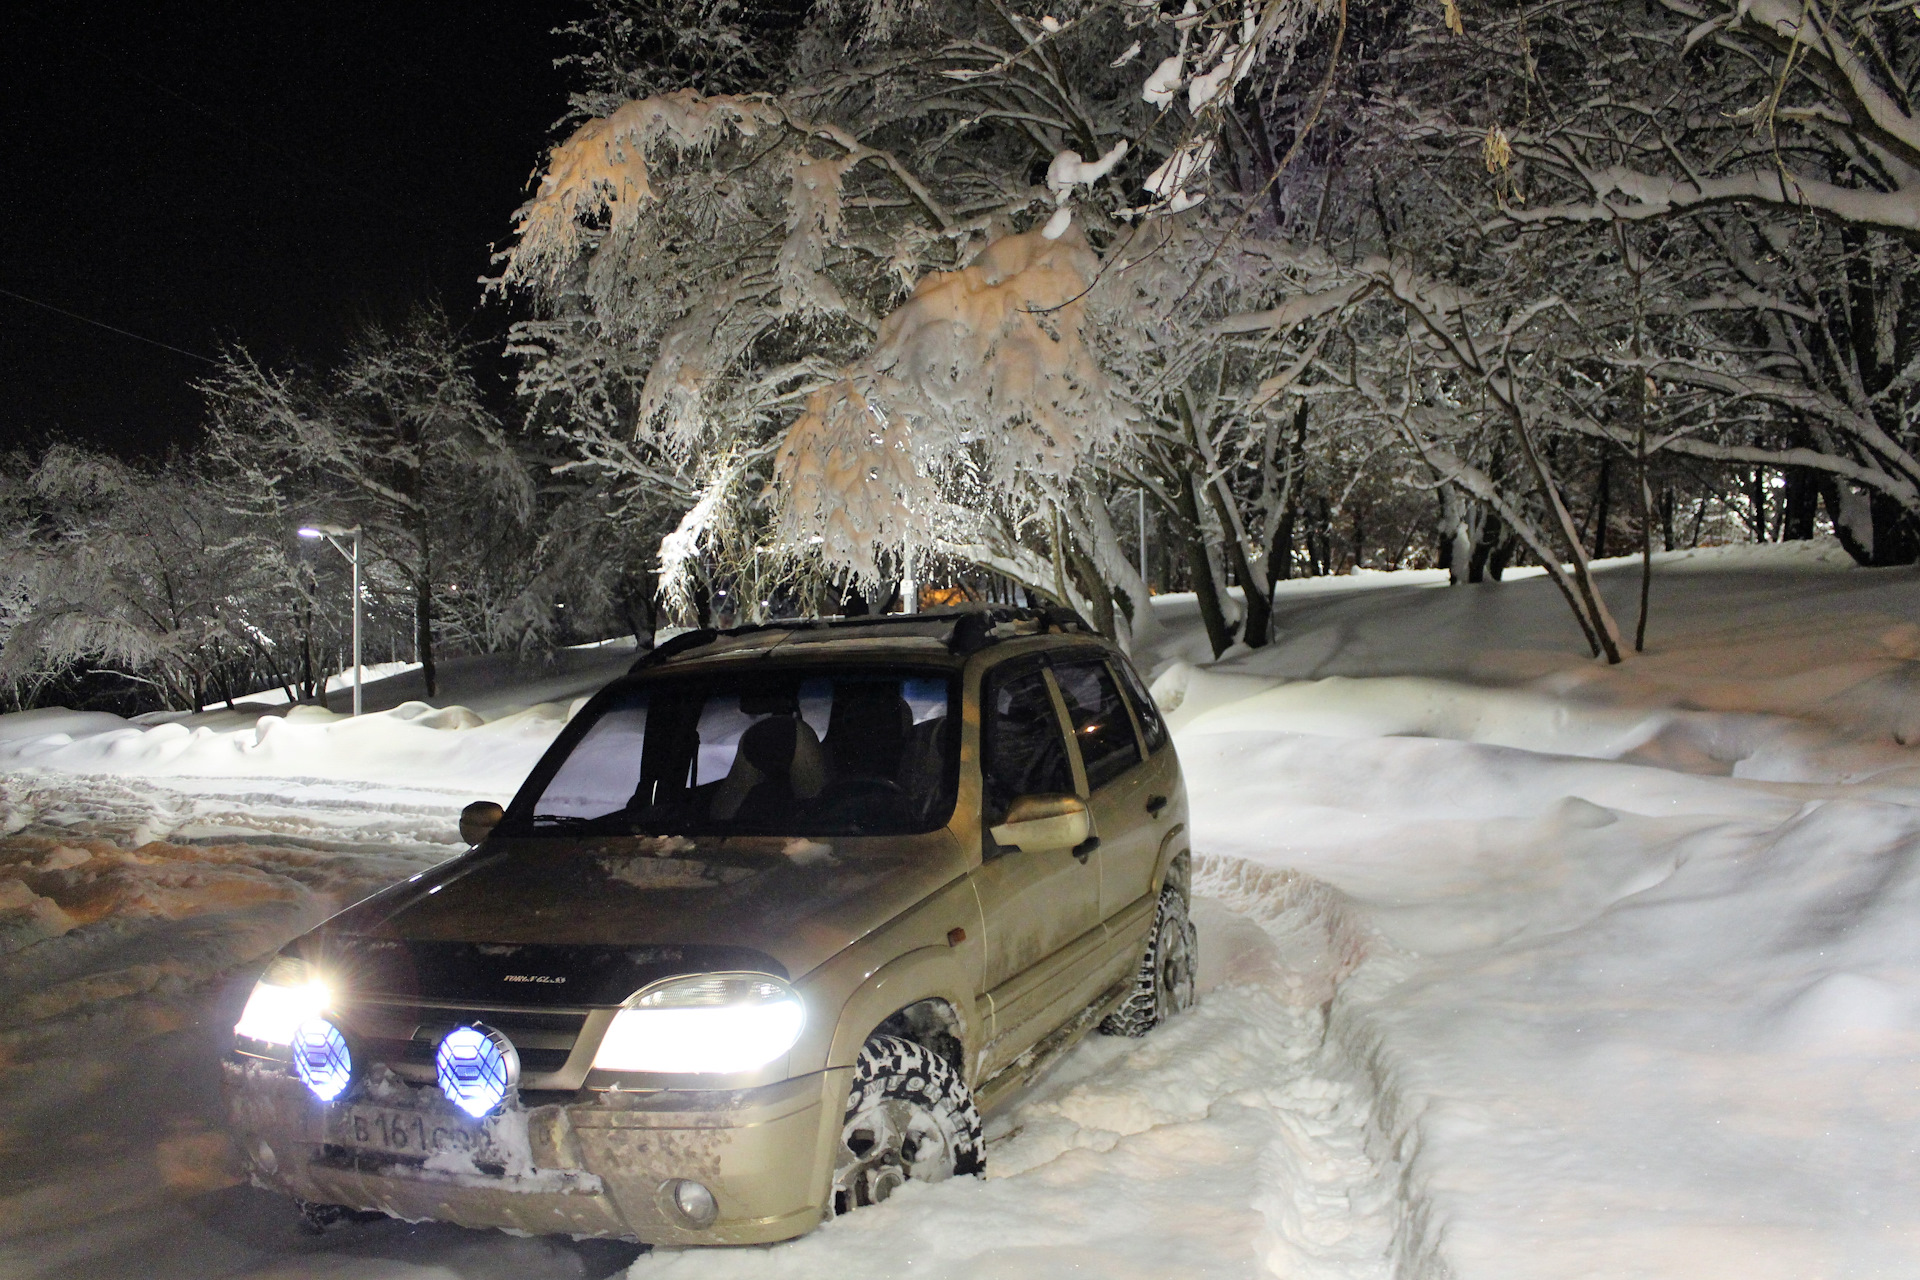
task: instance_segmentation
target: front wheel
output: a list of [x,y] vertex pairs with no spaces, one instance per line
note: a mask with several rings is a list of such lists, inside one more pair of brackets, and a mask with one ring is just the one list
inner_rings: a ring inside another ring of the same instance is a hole
[[832,1210],[836,1216],[886,1199],[904,1180],[941,1181],[956,1175],[981,1173],[985,1164],[980,1118],[969,1088],[949,1061],[923,1046],[897,1037],[880,1035],[868,1039],[857,1060],[834,1177]]
[[1107,1035],[1139,1037],[1194,1003],[1196,997],[1197,937],[1190,919],[1187,900],[1171,887],[1162,890],[1144,956],[1136,975],[1134,988],[1125,1001],[1102,1021],[1098,1030]]

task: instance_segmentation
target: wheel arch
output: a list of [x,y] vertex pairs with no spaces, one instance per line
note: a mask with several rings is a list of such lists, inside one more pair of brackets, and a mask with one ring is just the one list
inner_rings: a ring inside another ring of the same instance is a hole
[[1157,862],[1159,867],[1154,880],[1155,895],[1167,888],[1174,888],[1184,900],[1191,900],[1191,856],[1185,823],[1179,824],[1167,833],[1162,842]]
[[953,1064],[964,1080],[970,1078],[969,1061],[984,1038],[982,1015],[975,1007],[951,947],[923,947],[899,956],[866,978],[848,997],[837,1020],[827,1065],[848,1066],[854,1063],[863,1044],[874,1034],[891,1034],[923,1046]]
[[949,1000],[937,995],[916,1001],[889,1015],[870,1031],[867,1036],[892,1035],[918,1044],[946,1060],[964,1079],[966,1075],[962,1017]]

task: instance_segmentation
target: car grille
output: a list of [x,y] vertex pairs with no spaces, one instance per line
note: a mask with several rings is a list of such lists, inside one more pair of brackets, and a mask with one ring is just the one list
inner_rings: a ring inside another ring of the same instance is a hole
[[425,1081],[433,1078],[436,1051],[442,1038],[457,1026],[481,1022],[501,1032],[512,1042],[519,1055],[523,1081],[536,1086],[558,1082],[533,1079],[563,1072],[589,1015],[583,1012],[451,1008],[370,1004],[357,1010],[353,1019],[369,1061],[384,1063],[405,1077]]

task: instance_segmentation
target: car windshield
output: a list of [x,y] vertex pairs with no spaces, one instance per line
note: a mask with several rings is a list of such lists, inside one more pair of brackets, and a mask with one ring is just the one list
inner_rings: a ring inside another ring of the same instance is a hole
[[543,834],[583,828],[651,834],[885,835],[924,832],[946,824],[954,804],[958,748],[953,682],[949,674],[891,670],[834,671],[811,667],[802,670],[672,676],[613,693],[582,714],[590,718],[558,760],[545,760],[532,781],[546,779],[530,806],[515,805],[525,826]]

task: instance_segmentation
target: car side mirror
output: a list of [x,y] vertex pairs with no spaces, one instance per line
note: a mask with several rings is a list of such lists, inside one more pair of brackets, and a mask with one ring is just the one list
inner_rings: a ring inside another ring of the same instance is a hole
[[1086,803],[1074,795],[1047,793],[1020,796],[1011,804],[1004,822],[991,828],[990,834],[996,843],[1026,852],[1036,852],[1079,847],[1090,835],[1090,820]]
[[460,814],[459,831],[461,839],[470,845],[476,846],[483,842],[504,817],[503,806],[491,801],[478,801],[465,806]]

